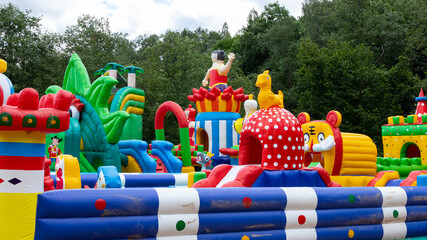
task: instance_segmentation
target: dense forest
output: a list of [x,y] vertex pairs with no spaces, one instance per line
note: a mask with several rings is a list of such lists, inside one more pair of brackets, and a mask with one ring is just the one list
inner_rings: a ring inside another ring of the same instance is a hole
[[[146,72],[137,79],[137,87],[146,91],[146,105],[144,115],[144,140],[150,141],[154,139],[154,116],[159,105],[168,100],[175,101],[184,108],[190,103],[186,96],[191,94],[191,89],[200,87],[206,71],[211,65],[210,54],[215,48],[235,53],[236,59],[229,74],[229,84],[235,88],[243,87],[246,93],[257,95],[258,91],[254,86],[257,75],[268,69],[273,81],[273,91],[283,90],[285,108],[296,115],[303,111],[308,112],[313,120],[324,119],[330,110],[338,110],[343,115],[342,131],[365,133],[375,140],[381,154],[381,124],[385,124],[388,116],[413,114],[415,110],[415,99],[421,87],[427,87],[427,0],[304,0],[301,17],[297,19],[289,14],[285,7],[275,3],[267,4],[262,12],[252,11],[248,13],[247,24],[234,36],[230,36],[226,22],[220,30],[198,29],[194,30],[168,31],[160,35],[144,35],[130,41],[126,33],[111,32],[108,19],[84,15],[79,17],[76,24],[67,27],[64,33],[48,32],[41,27],[41,17],[33,16],[30,11],[20,9],[10,3],[0,6],[0,57],[8,62],[7,75],[13,83],[16,91],[32,86],[42,94],[49,85],[61,85],[68,60],[72,53],[77,53],[85,65],[92,80],[96,78],[93,73],[111,61],[126,66],[139,66]],[[178,143],[178,126],[171,113],[165,121],[170,125],[166,130],[168,140]]]

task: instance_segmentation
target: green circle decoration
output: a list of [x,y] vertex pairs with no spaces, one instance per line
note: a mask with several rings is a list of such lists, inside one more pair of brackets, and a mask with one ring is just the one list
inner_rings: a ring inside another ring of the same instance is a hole
[[397,218],[399,214],[397,210],[394,210],[393,213],[393,217],[396,218]]
[[354,203],[356,199],[354,195],[350,194],[348,198],[348,199],[350,203]]
[[186,225],[184,221],[183,220],[179,220],[176,225],[176,227],[177,231],[181,231],[184,230]]

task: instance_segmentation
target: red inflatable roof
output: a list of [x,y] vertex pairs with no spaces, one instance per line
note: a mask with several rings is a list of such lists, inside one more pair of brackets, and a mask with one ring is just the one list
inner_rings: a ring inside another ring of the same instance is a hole
[[[49,133],[54,133],[66,131],[69,126],[70,117],[68,111],[71,103],[74,98],[73,94],[67,91],[60,90],[57,94],[42,98],[39,102],[39,96],[37,91],[31,88],[27,88],[18,93],[12,94],[7,100],[7,104],[2,106],[2,100],[0,103],[0,130],[7,131],[39,131]],[[46,104],[50,107],[45,108]]]

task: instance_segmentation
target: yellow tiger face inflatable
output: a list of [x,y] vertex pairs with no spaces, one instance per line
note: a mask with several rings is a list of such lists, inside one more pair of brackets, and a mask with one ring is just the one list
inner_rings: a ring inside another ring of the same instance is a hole
[[376,173],[376,165],[377,149],[371,138],[365,135],[359,134],[341,132],[338,128],[342,121],[342,115],[337,111],[330,111],[327,116],[325,121],[318,120],[316,121],[310,121],[310,117],[308,113],[303,112],[298,115],[298,119],[302,125],[305,144],[304,163],[306,167],[312,162],[320,162],[327,172],[332,176],[341,175],[370,175],[374,176]]

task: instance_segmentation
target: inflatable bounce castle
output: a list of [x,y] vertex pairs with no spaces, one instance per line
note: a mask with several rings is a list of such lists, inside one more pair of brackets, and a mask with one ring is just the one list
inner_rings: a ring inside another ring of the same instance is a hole
[[[132,113],[141,116],[144,105],[144,92],[131,86],[112,91],[118,80],[111,76],[121,69],[116,63],[108,67],[113,72],[90,83],[86,70],[77,55],[72,56],[65,75],[63,87],[52,86],[41,99],[35,89],[25,89],[18,93],[2,90],[3,86],[12,86],[0,72],[0,106],[0,239],[152,239],[236,239],[240,240],[287,239],[398,239],[427,236],[427,171],[412,168],[407,177],[400,177],[401,168],[394,170],[396,159],[381,158],[376,162],[376,148],[369,136],[339,131],[342,115],[337,111],[331,111],[324,120],[311,120],[308,113],[301,113],[296,117],[284,108],[282,91],[276,94],[271,91],[272,80],[268,71],[258,75],[256,85],[260,90],[258,97],[259,110],[252,109],[257,105],[240,89],[235,90],[227,86],[225,76],[235,56],[230,54],[228,63],[223,63],[223,51],[213,51],[213,65],[207,75],[211,82],[210,91],[204,88],[194,89],[189,99],[195,103],[198,113],[194,119],[194,111],[187,109],[188,114],[176,103],[166,102],[161,105],[156,114],[155,126],[156,140],[149,144],[124,133]],[[418,161],[422,165],[422,133],[424,114],[420,109],[421,117],[392,117],[389,123],[383,127],[383,139],[398,147],[407,166]],[[181,146],[177,147],[165,140],[163,117],[169,110],[176,115],[179,123]],[[211,170],[194,171],[196,163],[207,164],[212,153],[215,167]],[[197,146],[190,145],[191,127],[194,123]],[[245,117],[239,116],[240,106],[244,101],[248,110]],[[238,165],[223,164],[227,158],[238,158]],[[55,173],[50,173],[49,166],[52,159],[55,163]],[[420,155],[416,150],[412,145],[418,145]],[[7,69],[0,61],[0,69]],[[382,166],[391,168],[378,171]],[[391,147],[389,153],[397,150]]]

